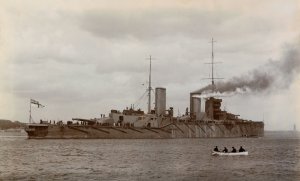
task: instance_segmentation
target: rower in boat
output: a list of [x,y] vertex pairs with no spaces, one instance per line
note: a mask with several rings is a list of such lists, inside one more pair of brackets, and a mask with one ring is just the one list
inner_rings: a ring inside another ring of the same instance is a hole
[[228,151],[228,150],[225,146],[222,152],[227,153]]
[[245,152],[245,150],[241,145],[239,151],[240,152]]
[[236,147],[232,147],[232,151],[230,152],[235,153],[238,151],[234,148]]
[[215,146],[214,151],[219,152],[218,148],[219,147]]

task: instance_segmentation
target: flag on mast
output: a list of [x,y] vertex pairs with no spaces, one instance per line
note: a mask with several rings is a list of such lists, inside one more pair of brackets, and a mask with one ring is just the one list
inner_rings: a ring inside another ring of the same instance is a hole
[[33,100],[35,99],[30,99],[30,103],[33,104],[38,105],[38,108],[42,107],[40,108],[46,107],[38,102],[40,101]]

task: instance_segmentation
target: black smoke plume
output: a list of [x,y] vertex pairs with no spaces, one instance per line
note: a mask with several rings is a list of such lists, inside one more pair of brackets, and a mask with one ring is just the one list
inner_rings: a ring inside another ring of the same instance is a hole
[[[281,59],[277,61],[269,60],[266,64],[243,75],[239,77],[233,77],[228,81],[222,82],[218,82],[216,85],[215,91],[222,94],[227,93],[240,93],[259,92],[257,93],[263,92],[270,91],[274,89],[284,89],[289,87],[293,82],[296,76],[300,71],[300,56],[299,43],[298,46],[289,47],[284,53]],[[212,87],[209,85],[192,93],[198,94],[202,94],[211,93]]]

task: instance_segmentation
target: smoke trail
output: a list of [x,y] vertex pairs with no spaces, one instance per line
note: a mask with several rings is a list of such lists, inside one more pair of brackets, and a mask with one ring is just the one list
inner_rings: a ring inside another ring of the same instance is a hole
[[[280,89],[288,88],[293,82],[296,76],[300,71],[300,58],[299,45],[292,47],[287,50],[280,61],[273,61],[271,60],[263,66],[260,67],[251,71],[246,74],[239,77],[233,77],[228,81],[224,82],[220,82],[216,84],[216,91],[223,94],[236,93],[260,92],[269,91],[273,89],[273,88]],[[209,93],[211,89],[211,85],[207,86],[192,93],[201,94],[205,94]]]

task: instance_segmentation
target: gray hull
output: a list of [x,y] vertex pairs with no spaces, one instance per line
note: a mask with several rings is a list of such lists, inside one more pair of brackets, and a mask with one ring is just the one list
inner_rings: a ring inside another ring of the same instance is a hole
[[225,138],[236,137],[260,137],[264,135],[264,124],[260,122],[234,123],[229,124],[224,122],[215,123],[195,122],[185,123],[184,121],[179,123],[166,125],[160,128],[132,127],[107,126],[103,126],[97,125],[98,126],[81,125],[69,125],[33,124],[29,125],[25,130],[28,134],[28,138],[33,139],[102,139],[148,139],[171,138],[217,138],[221,137]]

